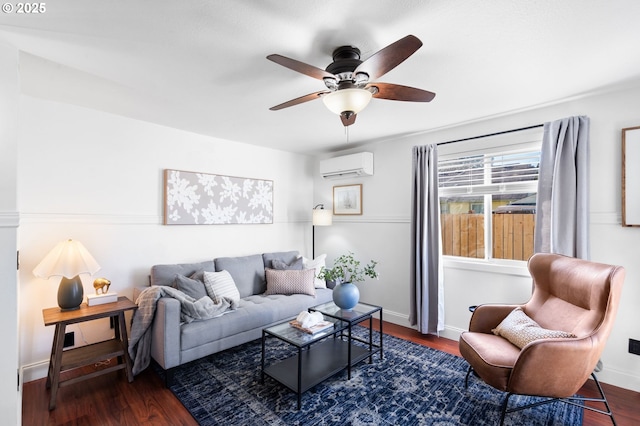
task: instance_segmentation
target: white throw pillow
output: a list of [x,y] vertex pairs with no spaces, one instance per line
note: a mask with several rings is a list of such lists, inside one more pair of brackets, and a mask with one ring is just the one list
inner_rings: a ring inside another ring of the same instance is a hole
[[219,272],[204,272],[204,278],[205,288],[209,296],[216,304],[221,303],[222,298],[227,298],[236,302],[239,302],[240,298],[240,294],[233,279],[228,271],[224,270]]
[[551,330],[540,327],[534,320],[527,316],[521,308],[517,306],[492,332],[496,335],[502,336],[518,347],[522,348],[531,342],[539,339],[558,338],[577,338],[575,334],[566,332],[559,330]]
[[327,254],[322,254],[313,259],[308,259],[302,256],[303,264],[303,269],[312,269],[315,271],[314,286],[316,288],[326,288],[326,281],[322,279],[317,278],[318,274],[321,272],[322,268],[326,266],[326,260]]

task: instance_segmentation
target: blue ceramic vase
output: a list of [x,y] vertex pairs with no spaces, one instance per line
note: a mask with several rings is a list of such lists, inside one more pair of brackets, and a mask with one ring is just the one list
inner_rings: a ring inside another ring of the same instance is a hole
[[336,305],[342,309],[348,311],[353,309],[357,304],[360,296],[358,287],[354,284],[349,282],[347,283],[336,284],[333,290],[333,300]]

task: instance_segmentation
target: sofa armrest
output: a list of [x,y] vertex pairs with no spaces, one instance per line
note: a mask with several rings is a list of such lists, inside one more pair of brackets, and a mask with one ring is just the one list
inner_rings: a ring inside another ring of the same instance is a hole
[[162,368],[166,370],[179,365],[180,359],[181,344],[180,339],[180,302],[176,299],[165,297],[161,297],[157,303],[155,315],[152,326],[151,351],[151,355]]
[[499,325],[502,320],[515,308],[523,305],[510,305],[488,304],[476,306],[470,321],[469,331],[483,333],[492,334],[491,330]]

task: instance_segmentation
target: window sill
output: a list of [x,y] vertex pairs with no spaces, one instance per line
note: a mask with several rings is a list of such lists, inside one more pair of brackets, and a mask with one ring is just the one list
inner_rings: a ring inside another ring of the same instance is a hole
[[526,261],[507,261],[493,260],[471,259],[449,256],[443,256],[443,265],[445,268],[466,270],[489,273],[508,275],[523,277],[530,277]]

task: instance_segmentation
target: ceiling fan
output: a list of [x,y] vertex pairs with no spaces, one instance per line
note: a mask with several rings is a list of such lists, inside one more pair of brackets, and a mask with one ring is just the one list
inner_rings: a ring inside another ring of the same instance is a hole
[[429,102],[435,97],[435,93],[411,87],[374,81],[396,67],[410,56],[422,46],[422,42],[414,35],[409,35],[380,50],[365,60],[360,60],[360,50],[352,46],[342,46],[335,49],[332,56],[334,61],[327,66],[325,70],[278,54],[268,55],[267,59],[295,71],[323,81],[326,89],[302,96],[272,107],[269,110],[279,110],[313,100],[321,98],[329,110],[339,115],[344,126],[351,126],[355,121],[356,115],[366,107],[372,97],[382,99],[416,102]]

